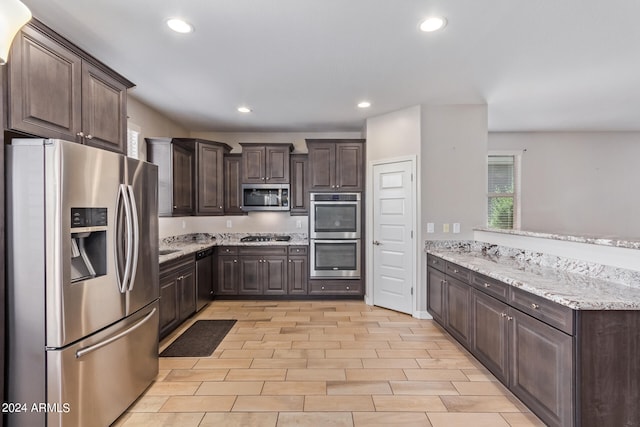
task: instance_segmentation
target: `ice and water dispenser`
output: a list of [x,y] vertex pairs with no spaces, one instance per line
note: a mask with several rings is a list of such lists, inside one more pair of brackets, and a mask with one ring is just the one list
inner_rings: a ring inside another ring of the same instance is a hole
[[106,274],[107,256],[107,208],[71,208],[71,283],[85,280],[104,275]]

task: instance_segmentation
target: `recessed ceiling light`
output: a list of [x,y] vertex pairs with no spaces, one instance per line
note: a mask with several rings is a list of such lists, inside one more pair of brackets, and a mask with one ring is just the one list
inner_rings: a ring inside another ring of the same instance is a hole
[[359,103],[356,105],[360,108],[369,108],[371,105],[371,103],[367,101],[363,101]]
[[429,17],[422,21],[420,25],[420,30],[426,32],[431,32],[439,30],[445,27],[447,23],[446,19],[444,17],[435,16]]
[[194,31],[194,27],[190,24],[182,19],[176,18],[169,18],[166,22],[169,27],[174,31],[180,33],[190,33]]
[[250,108],[243,106],[239,107],[238,106],[237,111],[238,111],[242,113],[250,113],[252,110]]

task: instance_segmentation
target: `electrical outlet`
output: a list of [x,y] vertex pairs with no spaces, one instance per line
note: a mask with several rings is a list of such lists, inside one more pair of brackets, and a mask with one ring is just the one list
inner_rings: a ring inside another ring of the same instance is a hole
[[184,220],[183,219],[181,223],[182,229],[186,229],[186,221]]
[[450,228],[448,223],[444,223],[443,226],[443,233],[449,233],[450,229]]
[[460,233],[460,223],[453,223],[453,233]]
[[427,233],[434,233],[435,231],[434,223],[430,222],[428,223],[427,224]]
[[226,223],[226,227],[228,228],[232,228],[232,220],[227,220]]
[[297,220],[296,223],[296,228],[301,229],[302,227],[302,222],[301,220]]

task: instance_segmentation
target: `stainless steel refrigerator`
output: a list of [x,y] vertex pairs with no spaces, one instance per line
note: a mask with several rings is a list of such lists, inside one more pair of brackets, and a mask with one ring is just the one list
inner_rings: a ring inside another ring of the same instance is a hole
[[149,386],[158,373],[158,257],[157,166],[106,151],[60,140],[20,139],[6,147],[7,175],[7,401],[16,403],[7,418],[8,426],[108,426]]

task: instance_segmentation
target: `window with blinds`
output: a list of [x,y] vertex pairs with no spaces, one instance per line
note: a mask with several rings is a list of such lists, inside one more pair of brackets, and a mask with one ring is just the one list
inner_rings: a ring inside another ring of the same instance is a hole
[[137,159],[139,159],[139,143],[140,129],[137,125],[129,124],[127,131],[127,156]]
[[516,228],[517,193],[516,182],[516,156],[496,156],[490,155],[488,158],[488,227],[492,228],[507,229],[511,229]]

